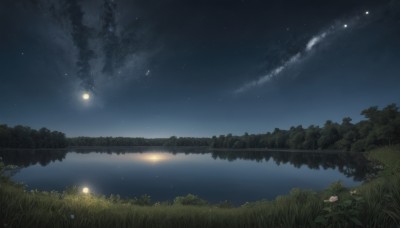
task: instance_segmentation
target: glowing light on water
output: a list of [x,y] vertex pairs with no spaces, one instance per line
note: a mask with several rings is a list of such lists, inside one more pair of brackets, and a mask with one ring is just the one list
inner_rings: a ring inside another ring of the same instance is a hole
[[114,155],[116,156],[111,155],[111,158],[111,159],[123,162],[132,161],[136,163],[144,163],[152,165],[156,165],[164,163],[175,162],[179,162],[190,159],[189,158],[189,157],[183,154],[174,154],[158,151],[145,151],[147,152],[142,152],[140,153],[136,152],[126,153],[123,155]]
[[142,160],[151,163],[157,163],[171,159],[167,154],[159,153],[145,153],[147,154],[143,154],[141,157]]
[[82,190],[82,191],[84,194],[88,194],[90,191],[88,187],[84,187]]

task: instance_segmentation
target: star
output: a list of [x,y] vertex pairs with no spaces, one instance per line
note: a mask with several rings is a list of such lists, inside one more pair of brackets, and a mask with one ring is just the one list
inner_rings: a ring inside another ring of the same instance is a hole
[[346,24],[344,24],[343,27],[346,28],[349,26]]

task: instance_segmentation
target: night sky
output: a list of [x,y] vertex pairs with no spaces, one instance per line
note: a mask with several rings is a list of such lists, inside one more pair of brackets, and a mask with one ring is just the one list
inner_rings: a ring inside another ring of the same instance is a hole
[[[373,106],[383,107],[391,103],[400,103],[400,0],[331,0],[327,1],[307,0],[290,1],[286,0],[192,0],[0,0],[0,123],[12,126],[20,124],[36,128],[44,127],[64,132],[69,136],[130,136],[134,137],[207,136],[231,133],[241,136],[244,132],[263,133],[278,128],[287,129],[291,126],[316,124],[321,125],[328,119],[339,122],[347,115],[356,121],[362,120],[361,110]],[[83,99],[85,92],[91,97],[87,100]]]

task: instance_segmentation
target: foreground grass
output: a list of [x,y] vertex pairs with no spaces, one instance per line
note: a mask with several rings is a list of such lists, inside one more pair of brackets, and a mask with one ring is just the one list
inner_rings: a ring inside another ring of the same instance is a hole
[[[138,201],[124,200],[82,194],[67,191],[63,193],[53,192],[26,192],[23,186],[14,183],[2,176],[0,187],[0,220],[4,223],[0,226],[13,227],[356,227],[396,227],[400,225],[400,146],[381,148],[367,153],[369,159],[379,162],[383,167],[383,171],[374,179],[358,187],[352,194],[339,183],[335,183],[325,191],[317,193],[310,191],[295,189],[288,195],[279,197],[272,201],[262,201],[246,204],[236,208],[227,208],[223,205],[208,205],[192,196],[177,198],[174,203],[143,206],[137,205]],[[338,202],[323,202],[333,195],[338,196]],[[203,205],[182,205],[191,203]],[[193,201],[184,201],[189,198]]]

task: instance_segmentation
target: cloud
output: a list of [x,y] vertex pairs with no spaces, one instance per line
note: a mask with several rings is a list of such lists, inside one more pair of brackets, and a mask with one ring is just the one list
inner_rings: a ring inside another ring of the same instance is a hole
[[[29,3],[35,10],[39,10],[43,16],[48,18],[49,23],[52,23],[52,27],[46,27],[42,35],[56,31],[65,33],[59,37],[66,38],[53,43],[63,53],[58,53],[57,62],[65,62],[60,66],[63,76],[67,71],[69,76],[76,75],[70,80],[79,80],[81,89],[93,92],[98,92],[100,88],[109,87],[105,84],[115,85],[126,83],[128,79],[144,76],[142,72],[149,67],[149,62],[159,48],[154,42],[155,33],[151,31],[152,25],[149,25],[130,11],[125,11],[124,7],[128,1],[116,1],[112,0],[92,1],[70,0],[33,0]],[[74,66],[70,65],[70,61],[75,62]],[[65,69],[68,67],[76,69]]]
[[81,80],[81,85],[85,90],[90,91],[94,91],[94,79],[91,74],[90,60],[95,56],[94,51],[90,49],[89,44],[89,28],[83,24],[83,16],[84,14],[80,5],[79,5],[77,0],[65,0],[65,4],[69,19],[72,27],[71,34],[74,44],[78,50],[78,59],[76,63],[77,67],[77,75]]
[[104,0],[104,11],[102,17],[102,27],[101,36],[103,43],[103,51],[105,56],[104,59],[104,65],[102,71],[107,74],[112,75],[114,74],[118,52],[119,46],[120,46],[119,39],[116,33],[116,18],[115,20],[116,3],[112,0]]

